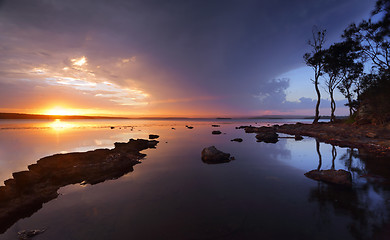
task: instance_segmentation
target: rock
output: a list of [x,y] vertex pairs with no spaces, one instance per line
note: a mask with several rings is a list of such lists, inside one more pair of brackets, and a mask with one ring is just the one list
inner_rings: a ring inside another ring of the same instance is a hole
[[278,142],[278,134],[276,132],[272,131],[265,131],[263,132],[258,132],[256,136],[256,139],[260,142],[270,143],[274,143]]
[[221,134],[221,131],[217,131],[219,130],[215,131],[212,131],[213,136],[214,135],[218,135]]
[[212,127],[220,127],[220,125],[212,125]]
[[233,139],[230,141],[241,142],[244,140],[241,138],[234,138],[236,139]]
[[303,140],[303,137],[300,135],[295,135],[294,139],[297,141]]
[[173,130],[177,130],[173,127],[171,129]]
[[159,135],[151,134],[149,135],[149,139],[155,139],[159,138]]
[[[150,148],[155,148],[158,142],[157,140],[130,139],[128,143],[114,143],[115,149],[100,149],[84,152],[77,152],[51,155],[40,159],[34,164],[28,166],[28,171],[17,172],[13,173],[13,178],[6,180],[4,186],[0,186],[0,233],[4,233],[7,229],[20,219],[29,217],[35,212],[42,208],[44,204],[58,197],[58,190],[62,187],[72,184],[93,185],[109,180],[117,179],[133,171],[133,166],[140,163],[140,160],[147,156],[139,151]],[[20,238],[33,236],[43,231],[30,230],[28,231],[20,231]]]
[[186,125],[186,128],[191,129],[193,129],[193,126],[190,126]]
[[205,148],[202,150],[201,157],[202,161],[206,163],[212,164],[221,163],[225,163],[231,161],[230,155],[229,153],[225,153],[217,149],[216,148],[215,146],[212,146]]
[[24,239],[22,240],[33,238],[33,237],[46,231],[46,229],[37,229],[35,230],[25,230],[18,232],[18,235],[19,239]]
[[114,129],[116,127],[111,126],[110,129]]
[[251,126],[246,126],[244,129],[246,134],[247,133],[255,133],[259,130],[257,129],[259,128]]
[[368,132],[367,134],[366,132],[366,137],[371,138],[377,138],[377,134],[373,132]]
[[341,169],[339,170],[335,170],[331,169],[329,170],[312,170],[304,174],[307,177],[315,180],[344,186],[351,187],[352,185],[352,177],[350,172]]

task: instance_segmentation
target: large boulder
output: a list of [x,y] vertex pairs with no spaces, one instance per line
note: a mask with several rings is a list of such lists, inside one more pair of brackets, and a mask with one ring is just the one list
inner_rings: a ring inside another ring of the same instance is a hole
[[328,170],[312,170],[304,174],[307,177],[315,180],[344,186],[351,187],[352,185],[352,177],[350,172],[341,169],[339,170],[330,169]]
[[225,153],[219,150],[214,146],[210,146],[210,147],[205,148],[202,150],[201,157],[203,162],[211,164],[222,163],[228,162],[231,161],[230,155],[229,153]]

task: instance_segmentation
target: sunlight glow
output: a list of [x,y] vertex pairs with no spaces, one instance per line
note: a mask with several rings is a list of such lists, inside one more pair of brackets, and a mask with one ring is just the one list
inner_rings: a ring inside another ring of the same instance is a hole
[[59,130],[63,130],[75,127],[75,125],[70,123],[63,122],[59,119],[55,119],[54,122],[50,123],[49,125],[52,129],[57,131]]
[[69,109],[58,106],[51,109],[45,111],[44,114],[47,115],[77,115],[78,113],[79,112],[73,109]]

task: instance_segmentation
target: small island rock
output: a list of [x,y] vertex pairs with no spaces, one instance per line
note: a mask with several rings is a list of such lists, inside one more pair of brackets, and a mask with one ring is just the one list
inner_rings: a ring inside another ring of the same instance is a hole
[[315,180],[344,186],[351,187],[352,185],[352,176],[350,172],[341,169],[339,170],[330,169],[328,170],[312,170],[304,174],[307,177]]
[[205,148],[202,150],[201,157],[202,161],[206,163],[213,164],[219,163],[223,163],[231,161],[230,155],[229,153],[225,153],[219,150],[214,146],[210,146],[210,147]]
[[241,142],[244,140],[241,138],[234,138],[236,139],[233,139],[230,141]]
[[149,135],[149,139],[155,139],[159,138],[159,135],[151,134]]

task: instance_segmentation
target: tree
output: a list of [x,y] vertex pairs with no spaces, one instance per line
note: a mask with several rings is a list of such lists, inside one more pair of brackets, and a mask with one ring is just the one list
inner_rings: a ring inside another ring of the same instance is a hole
[[312,79],[313,84],[314,84],[317,95],[317,101],[315,111],[315,115],[313,123],[318,123],[319,117],[320,119],[319,113],[319,109],[321,97],[319,86],[319,79],[323,72],[323,63],[322,56],[323,46],[325,42],[326,30],[322,30],[317,28],[318,27],[313,27],[312,32],[312,39],[308,41],[308,45],[312,46],[312,52],[304,54],[303,58],[304,58],[306,65],[310,66],[314,71],[314,79]]
[[[335,121],[335,117],[336,103],[334,99],[334,92],[336,88],[341,89],[344,94],[347,98],[350,105],[352,102],[352,95],[350,89],[352,85],[353,80],[360,74],[363,69],[362,64],[356,61],[359,55],[356,53],[358,48],[354,42],[350,41],[343,41],[345,42],[336,43],[332,45],[327,49],[322,51],[323,69],[324,73],[326,73],[328,77],[326,79],[325,84],[331,100],[331,116],[330,121],[333,122]],[[352,115],[352,110],[350,107],[350,115]]]
[[369,61],[371,68],[371,72],[359,78],[362,81],[356,84],[358,95],[357,101],[359,110],[358,117],[360,122],[367,122],[383,124],[390,121],[390,108],[386,105],[390,100],[390,71],[390,0],[377,0],[376,7],[372,14],[373,16],[376,15],[376,19],[370,18],[371,19],[361,21],[358,25],[352,24],[344,31],[343,38],[348,41],[352,41],[358,43],[360,47],[360,54]]

